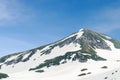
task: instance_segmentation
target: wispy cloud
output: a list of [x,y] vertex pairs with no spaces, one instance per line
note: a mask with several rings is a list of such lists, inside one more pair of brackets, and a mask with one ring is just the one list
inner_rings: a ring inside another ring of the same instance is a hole
[[94,24],[95,28],[94,26],[95,29],[100,31],[100,30],[104,32],[110,32],[117,29],[120,29],[120,8],[115,8],[117,9],[113,8],[111,9],[106,9],[101,12],[97,15],[95,16],[94,21],[97,23]]
[[120,7],[114,7],[116,8],[112,7],[113,8],[109,7],[110,8],[106,8],[96,13],[93,17],[92,21],[90,21],[94,23],[92,25],[95,30],[106,33],[109,33],[115,30],[120,29]]
[[23,21],[30,17],[31,17],[31,13],[30,15],[28,8],[27,10],[24,5],[23,5],[19,2],[17,1],[19,0],[0,0],[0,26],[4,25],[8,24],[6,25],[16,23],[20,21]]

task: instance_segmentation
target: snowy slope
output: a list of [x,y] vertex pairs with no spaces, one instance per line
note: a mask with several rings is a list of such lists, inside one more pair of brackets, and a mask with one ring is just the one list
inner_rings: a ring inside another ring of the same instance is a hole
[[[11,74],[9,75],[12,77],[5,79],[2,80],[34,80],[32,79],[37,80],[105,80],[105,77],[109,78],[106,80],[119,80],[120,78],[119,76],[120,72],[120,67],[119,69],[120,64],[116,62],[111,62],[107,61],[103,62],[97,62],[91,61],[93,62],[89,61],[91,62],[81,64],[81,63],[76,62],[74,63],[70,63],[61,65],[57,67],[52,67],[46,70],[46,72],[42,73],[31,72],[25,71],[20,72]],[[109,68],[105,69],[100,68],[104,66],[106,66]],[[83,69],[85,68],[89,69],[85,71],[80,71]],[[84,73],[87,75],[81,76],[77,76],[81,74],[82,74]],[[88,74],[89,73],[91,74]]]
[[107,43],[111,48],[111,50],[106,50],[96,49],[98,55],[102,57],[107,59],[108,60],[119,61],[120,59],[120,49],[115,48],[112,42],[111,42],[107,40],[105,40]]
[[[63,39],[53,43],[46,45],[33,49],[26,51],[5,56],[1,58],[0,59],[0,72],[5,73],[7,73],[10,77],[2,80],[57,80],[55,79],[60,80],[119,80],[120,69],[119,65],[120,66],[119,62],[120,60],[120,42],[110,37],[93,31],[86,29],[80,29],[79,31]],[[37,71],[44,71],[42,72],[35,72]]]

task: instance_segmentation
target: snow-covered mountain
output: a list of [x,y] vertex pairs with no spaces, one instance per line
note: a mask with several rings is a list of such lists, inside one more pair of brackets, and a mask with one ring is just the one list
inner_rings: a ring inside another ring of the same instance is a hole
[[1,57],[0,60],[0,73],[5,73],[9,75],[9,77],[2,80],[120,80],[119,74],[120,74],[120,48],[120,43],[119,41],[112,38],[103,34],[98,33],[87,29],[81,29],[77,32],[76,32],[65,38],[50,44],[38,47],[38,48],[33,49],[22,52],[16,53]]

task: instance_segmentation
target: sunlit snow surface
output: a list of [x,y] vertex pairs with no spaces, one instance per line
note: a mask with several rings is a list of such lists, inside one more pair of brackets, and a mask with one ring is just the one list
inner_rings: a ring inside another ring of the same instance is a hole
[[[107,59],[107,61],[94,61],[90,59],[85,63],[81,63],[77,61],[72,61],[68,60],[66,64],[62,64],[58,66],[52,66],[48,68],[44,67],[45,72],[41,73],[36,72],[32,71],[28,71],[29,69],[37,66],[41,63],[45,61],[47,59],[51,59],[57,56],[64,55],[66,52],[71,51],[76,51],[81,49],[79,44],[71,43],[62,47],[56,46],[56,47],[52,49],[51,53],[48,55],[39,56],[43,53],[40,52],[43,50],[49,49],[49,48],[52,44],[48,46],[47,46],[41,50],[37,50],[37,52],[26,62],[20,62],[16,64],[8,65],[10,66],[3,65],[1,70],[0,71],[1,72],[6,73],[11,77],[4,79],[0,79],[3,80],[120,80],[120,49],[116,49],[113,44],[113,43],[107,40],[104,40],[107,44],[108,45],[110,46],[111,50],[95,49],[98,55],[103,58]],[[77,38],[80,38],[84,32],[83,31],[82,29],[77,33]],[[76,34],[72,34],[72,35],[60,41],[63,41],[67,39],[76,35]],[[17,57],[19,55],[11,57],[6,61],[8,61],[12,59]],[[27,54],[23,57],[25,58],[29,55]],[[83,69],[88,69],[84,71],[80,71]],[[80,76],[81,74],[85,74],[84,75]],[[109,36],[108,38],[110,38]],[[100,42],[99,40],[98,42]]]
[[[102,61],[98,62],[92,61],[88,61],[90,62],[84,63],[75,62],[71,63],[63,64],[57,67],[51,67],[48,69],[46,69],[44,73],[39,73],[26,71],[22,71],[17,73],[9,74],[10,78],[4,79],[2,80],[104,80],[105,77],[109,78],[106,80],[119,80],[120,68],[119,70],[120,63],[111,61]],[[86,74],[85,76],[78,76],[79,74],[83,74],[81,73],[86,73]],[[100,68],[104,66],[106,66],[109,68],[105,69]],[[83,71],[80,70],[84,68],[86,68],[89,70]],[[87,73],[91,72],[90,73],[92,74],[87,74]]]

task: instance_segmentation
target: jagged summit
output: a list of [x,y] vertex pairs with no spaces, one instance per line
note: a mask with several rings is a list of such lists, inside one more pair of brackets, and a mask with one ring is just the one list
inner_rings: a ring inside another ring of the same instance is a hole
[[84,28],[80,28],[82,29],[79,29],[78,33],[81,32],[82,32],[86,29]]
[[[93,31],[88,29],[80,29],[79,31],[63,39],[47,45],[41,46],[37,48],[29,50],[22,52],[9,55],[5,56],[0,58],[0,69],[3,71],[7,72],[11,72],[11,70],[8,69],[11,68],[12,68],[12,71],[19,72],[19,71],[24,70],[31,71],[35,71],[46,68],[46,67],[48,68],[54,66],[58,66],[62,64],[67,64],[69,62],[77,62],[84,63],[90,60],[96,61],[100,61],[107,60],[107,58],[98,54],[97,49],[111,51],[113,50],[113,47],[110,46],[114,46],[115,49],[119,49],[120,47],[120,42],[107,36]],[[22,68],[20,68],[20,65],[23,64],[25,65],[22,65]],[[112,44],[114,45],[111,45]]]

